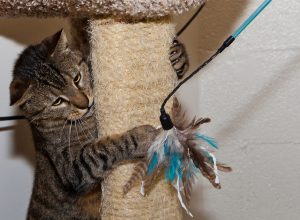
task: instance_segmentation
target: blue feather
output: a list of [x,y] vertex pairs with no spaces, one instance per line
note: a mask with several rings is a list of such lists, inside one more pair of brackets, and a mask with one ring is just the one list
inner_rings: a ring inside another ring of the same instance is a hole
[[216,149],[218,149],[218,145],[214,138],[209,137],[199,133],[196,133],[196,136],[197,138],[202,140],[206,142],[211,146]]
[[177,174],[180,180],[182,180],[183,174],[181,166],[181,162],[180,160],[180,164],[177,168]]
[[167,180],[170,180],[168,181],[173,182],[175,178],[175,173],[176,175],[174,165],[172,160],[172,162],[167,172],[166,171],[166,176]]
[[171,182],[173,182],[176,176],[176,175],[180,177],[178,178],[182,178],[181,162],[182,158],[179,153],[175,153],[170,156],[170,165],[167,170],[166,175],[166,179],[170,181]]
[[147,170],[147,174],[151,174],[153,172],[155,168],[158,163],[158,156],[157,152],[154,152]]

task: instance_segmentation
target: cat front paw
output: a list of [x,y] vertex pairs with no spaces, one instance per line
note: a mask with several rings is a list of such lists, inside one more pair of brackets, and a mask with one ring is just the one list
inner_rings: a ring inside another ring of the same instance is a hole
[[143,126],[139,126],[132,129],[131,134],[135,139],[136,142],[138,146],[135,153],[135,156],[142,158],[146,157],[148,149],[157,136],[161,131],[161,129],[157,129],[150,125],[141,125]]

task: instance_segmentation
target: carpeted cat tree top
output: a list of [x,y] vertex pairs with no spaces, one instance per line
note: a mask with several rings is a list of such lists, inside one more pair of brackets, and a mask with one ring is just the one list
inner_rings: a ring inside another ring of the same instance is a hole
[[149,18],[166,16],[172,13],[180,13],[185,10],[187,10],[191,7],[203,4],[205,0],[18,0],[14,1],[8,0],[0,0],[0,15],[3,17],[17,17],[24,16],[47,17],[89,17],[93,17],[101,15],[116,16],[126,16],[144,18]]
[[[180,13],[194,6],[200,6],[206,0],[14,0],[0,0],[0,17],[38,17],[42,18],[51,17],[91,18],[90,25],[91,41],[91,59],[92,69],[95,81],[94,90],[99,132],[99,136],[108,135],[119,133],[138,125],[146,124],[159,125],[159,107],[164,98],[172,89],[177,81],[169,60],[169,49],[175,35],[175,25],[171,23],[169,17],[170,13]],[[148,196],[142,197],[139,193],[139,185],[124,197],[121,189],[132,173],[133,164],[125,164],[115,169],[103,184],[103,198],[101,202],[98,196],[89,196],[82,204],[84,209],[92,214],[97,218],[100,217],[99,207],[102,206],[102,219],[143,219],[148,220],[158,219],[167,220],[182,219],[181,208],[177,201],[177,196],[173,189],[163,179],[157,183]]]

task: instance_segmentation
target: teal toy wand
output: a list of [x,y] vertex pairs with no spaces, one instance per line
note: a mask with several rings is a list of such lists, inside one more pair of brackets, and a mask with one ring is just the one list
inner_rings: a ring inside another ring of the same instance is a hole
[[233,38],[234,36],[235,40],[245,29],[263,10],[273,1],[271,0],[265,0],[249,17],[232,35]]
[[197,68],[186,78],[177,85],[173,90],[165,99],[161,106],[161,110],[160,108],[161,114],[160,119],[162,126],[165,130],[168,130],[173,128],[173,124],[171,120],[169,115],[166,112],[164,107],[168,101],[182,85],[192,78],[195,75],[203,68],[208,64],[216,57],[221,53],[234,42],[237,37],[246,29],[263,10],[273,1],[271,0],[265,0],[248,18],[248,19],[244,21],[244,23],[237,28],[235,32],[226,39],[221,46],[210,58]]

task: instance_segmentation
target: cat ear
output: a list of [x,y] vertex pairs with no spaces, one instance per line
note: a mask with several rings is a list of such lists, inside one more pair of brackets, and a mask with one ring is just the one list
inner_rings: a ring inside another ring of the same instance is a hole
[[25,92],[27,91],[30,85],[30,84],[27,80],[15,79],[11,82],[10,87],[10,105],[13,105],[17,103],[21,103],[24,97]]
[[53,35],[49,37],[48,37],[42,41],[42,44],[46,46],[48,54],[48,55],[52,55],[55,53],[59,53],[65,50],[68,45],[67,38],[65,33],[62,28],[61,30],[56,33]]

